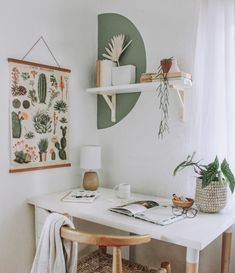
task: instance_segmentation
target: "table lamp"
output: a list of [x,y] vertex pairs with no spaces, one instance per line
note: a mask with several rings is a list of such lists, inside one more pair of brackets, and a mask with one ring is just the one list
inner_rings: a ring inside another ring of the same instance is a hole
[[85,170],[84,176],[83,179],[83,186],[85,190],[92,190],[90,191],[96,190],[99,186],[99,181],[97,173],[93,170],[97,170],[101,168],[101,147],[99,146],[95,146],[92,145],[88,146],[83,146],[81,150],[80,161],[80,168]]

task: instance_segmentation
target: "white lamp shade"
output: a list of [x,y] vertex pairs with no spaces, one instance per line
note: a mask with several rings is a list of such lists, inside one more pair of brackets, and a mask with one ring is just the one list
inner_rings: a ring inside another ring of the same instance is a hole
[[101,168],[101,147],[99,146],[83,146],[81,150],[80,161],[80,168],[87,170],[96,170]]

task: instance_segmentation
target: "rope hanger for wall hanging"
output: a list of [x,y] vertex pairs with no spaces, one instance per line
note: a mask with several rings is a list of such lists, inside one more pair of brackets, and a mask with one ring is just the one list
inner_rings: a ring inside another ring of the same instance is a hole
[[33,49],[39,42],[41,40],[42,40],[48,50],[53,58],[58,67],[60,68],[60,66],[57,60],[51,50],[44,38],[42,35],[33,45],[27,52],[22,59],[23,61]]

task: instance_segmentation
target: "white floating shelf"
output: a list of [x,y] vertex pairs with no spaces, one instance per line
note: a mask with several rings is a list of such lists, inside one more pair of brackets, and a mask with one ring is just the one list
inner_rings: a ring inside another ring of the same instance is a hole
[[[111,121],[114,122],[116,121],[116,94],[134,93],[138,92],[155,91],[159,85],[160,84],[160,80],[155,80],[157,81],[146,83],[142,83],[122,85],[114,86],[102,87],[90,88],[86,89],[87,92],[93,94],[101,95],[103,96],[111,111]],[[184,90],[188,88],[191,88],[192,84],[192,82],[189,78],[181,77],[176,77],[178,78],[174,78],[168,79],[169,83],[171,89],[176,90],[178,95],[182,110],[181,113],[181,119],[183,122],[185,118],[184,105]]]
[[[106,95],[110,95],[128,93],[142,92],[149,91],[155,91],[161,81],[158,80],[154,82],[145,83],[141,83],[124,85],[123,85],[104,87],[89,88],[85,90],[89,93],[101,95],[106,94]],[[192,86],[192,82],[190,79],[182,77],[178,77],[180,78],[169,79],[169,84],[172,89],[185,90],[183,89],[189,88]]]

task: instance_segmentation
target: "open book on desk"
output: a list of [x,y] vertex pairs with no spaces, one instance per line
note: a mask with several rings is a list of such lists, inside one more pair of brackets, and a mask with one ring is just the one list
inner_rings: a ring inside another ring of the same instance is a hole
[[133,202],[123,205],[111,208],[108,210],[115,212],[123,214],[128,216],[132,216],[136,218],[160,225],[167,225],[175,222],[184,218],[183,214],[179,216],[173,215],[171,206],[160,205],[160,204],[154,201],[148,200],[144,200],[142,201],[137,201]]

